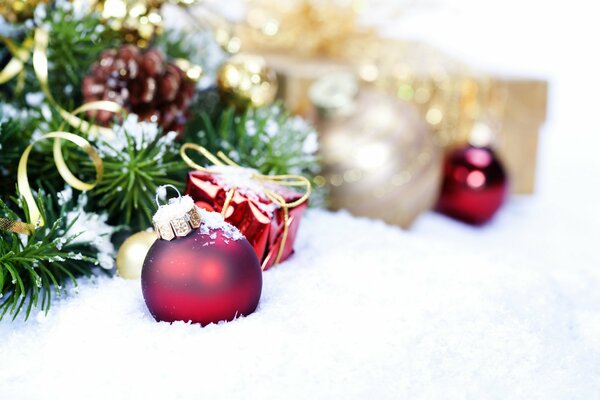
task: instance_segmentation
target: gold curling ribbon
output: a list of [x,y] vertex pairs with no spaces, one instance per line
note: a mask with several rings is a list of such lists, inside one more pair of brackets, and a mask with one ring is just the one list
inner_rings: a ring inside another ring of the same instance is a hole
[[[90,143],[85,139],[77,135],[71,133],[60,131],[47,133],[33,142],[26,148],[21,157],[18,165],[17,176],[19,191],[28,206],[29,214],[30,224],[18,221],[14,221],[4,218],[0,218],[0,230],[10,231],[12,232],[31,235],[37,228],[45,225],[45,221],[42,217],[30,187],[27,171],[27,165],[29,156],[35,143],[43,140],[54,139],[53,153],[55,163],[59,173],[66,183],[77,190],[83,191],[92,190],[102,178],[103,174],[103,164],[99,155]],[[82,181],[75,177],[66,164],[62,155],[61,146],[61,139],[70,141],[86,152],[93,162],[96,172],[96,179],[94,183],[87,183]]]
[[[275,262],[275,264],[280,261],[287,241],[289,226],[289,209],[298,206],[307,200],[310,196],[312,188],[309,180],[303,176],[295,175],[266,175],[255,173],[250,177],[262,187],[265,194],[270,200],[282,208],[284,216],[284,225],[282,235],[282,239]],[[216,156],[203,147],[192,143],[185,143],[180,150],[180,155],[187,165],[194,169],[211,174],[219,174],[219,171],[213,171],[196,163],[186,154],[186,150],[191,149],[201,154],[215,166],[223,166],[225,165],[242,168],[223,153],[219,151]],[[291,187],[300,187],[304,188],[304,194],[298,199],[292,202],[288,202],[278,193],[268,188],[268,184]],[[222,209],[222,214],[224,217],[237,188],[233,188],[228,191],[225,202]],[[263,270],[268,259],[263,264]]]
[[55,107],[63,118],[73,127],[81,130],[87,133],[90,137],[94,138],[100,135],[110,138],[114,137],[113,131],[109,128],[98,126],[90,123],[76,116],[78,114],[93,110],[98,111],[106,111],[114,113],[122,113],[124,110],[122,106],[115,102],[109,101],[97,101],[87,103],[71,112],[68,112],[59,105],[51,94],[48,82],[48,66],[47,51],[49,38],[49,34],[41,28],[36,28],[33,40],[27,39],[22,47],[17,46],[11,39],[0,36],[0,41],[5,44],[7,48],[13,57],[2,71],[0,71],[0,84],[5,83],[24,71],[25,64],[31,56],[31,48],[33,48],[33,65],[35,74],[46,97]]
[[9,52],[13,57],[4,68],[0,72],[0,84],[4,84],[19,74],[24,70],[25,63],[27,63],[31,55],[30,49],[31,49],[33,43],[31,39],[26,40],[22,47],[17,46],[11,39],[0,35],[0,41],[5,45]]
[[48,65],[47,52],[49,37],[48,32],[40,28],[36,28],[34,36],[33,67],[41,88],[46,97],[56,108],[62,117],[73,127],[81,130],[87,133],[90,137],[94,138],[100,135],[110,138],[115,137],[112,129],[92,124],[76,116],[76,114],[92,110],[108,111],[114,113],[119,113],[123,112],[123,107],[116,102],[108,101],[97,101],[87,103],[70,113],[64,109],[56,102],[51,93],[48,83]]

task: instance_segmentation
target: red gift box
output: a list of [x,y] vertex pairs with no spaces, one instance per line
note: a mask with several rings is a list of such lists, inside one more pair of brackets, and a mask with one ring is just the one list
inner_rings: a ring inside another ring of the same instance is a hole
[[[253,247],[261,263],[262,269],[266,270],[275,264],[288,258],[293,252],[293,246],[302,216],[307,206],[308,198],[307,194],[300,193],[283,186],[277,185],[274,181],[277,177],[271,177],[254,174],[246,174],[246,178],[251,175],[257,177],[252,187],[239,187],[226,178],[227,173],[204,170],[189,172],[186,194],[190,195],[199,207],[212,211],[224,213],[225,220],[238,228],[246,237]],[[226,167],[235,168],[240,171],[252,171],[237,167]]]

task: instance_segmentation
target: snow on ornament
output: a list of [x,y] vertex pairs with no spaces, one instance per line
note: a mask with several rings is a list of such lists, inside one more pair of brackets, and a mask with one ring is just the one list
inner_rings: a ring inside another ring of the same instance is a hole
[[159,238],[151,247],[144,261],[141,280],[143,296],[150,312],[156,320],[168,322],[181,321],[196,323],[203,325],[232,320],[239,316],[247,315],[255,311],[261,295],[262,285],[262,273],[259,261],[251,245],[237,228],[225,222],[220,214],[199,209],[190,196],[179,197],[169,200],[169,204],[160,206],[153,219],[156,231]]

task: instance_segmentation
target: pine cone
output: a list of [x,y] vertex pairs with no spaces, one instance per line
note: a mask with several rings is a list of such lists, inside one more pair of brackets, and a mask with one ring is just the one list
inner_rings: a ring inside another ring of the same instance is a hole
[[[160,50],[153,48],[142,53],[139,48],[132,45],[126,45],[117,50],[113,49],[104,51],[101,56],[99,61],[93,65],[90,73],[84,78],[82,86],[83,97],[85,102],[101,100],[107,100],[117,102],[131,112],[136,113],[141,120],[157,122],[166,132],[176,131],[181,138],[188,115],[188,107],[195,92],[195,84],[185,76],[184,72],[176,65],[166,62],[165,57]],[[113,113],[105,111],[92,111],[88,113],[100,124],[107,126],[114,117]]]

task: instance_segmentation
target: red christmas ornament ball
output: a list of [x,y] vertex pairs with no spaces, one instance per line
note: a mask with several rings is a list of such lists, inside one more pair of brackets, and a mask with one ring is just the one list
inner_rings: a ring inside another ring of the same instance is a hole
[[504,168],[494,152],[490,148],[484,147],[467,146],[451,153],[445,160],[442,189],[436,208],[441,213],[471,224],[482,224],[488,221],[502,205],[507,194],[508,182]]
[[203,325],[232,320],[239,316],[251,314],[257,308],[262,288],[262,273],[258,259],[250,243],[244,237],[234,240],[219,229],[208,230],[202,228],[195,229],[186,236],[169,241],[159,239],[151,247],[144,261],[141,278],[143,295],[149,310],[157,321],[189,321]]

